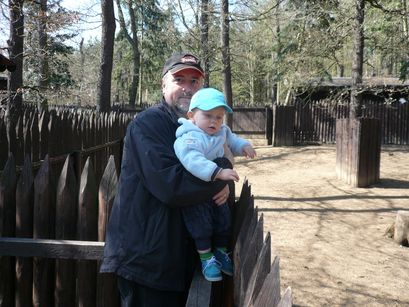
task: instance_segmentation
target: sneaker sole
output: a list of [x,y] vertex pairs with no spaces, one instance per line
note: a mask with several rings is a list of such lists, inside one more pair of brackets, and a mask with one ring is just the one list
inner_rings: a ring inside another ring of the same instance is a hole
[[225,274],[229,276],[233,276],[233,272],[228,272],[222,269],[220,270]]
[[206,277],[204,275],[204,277],[206,280],[212,282],[219,281],[223,280],[222,279],[221,275],[220,277],[212,277],[214,278]]

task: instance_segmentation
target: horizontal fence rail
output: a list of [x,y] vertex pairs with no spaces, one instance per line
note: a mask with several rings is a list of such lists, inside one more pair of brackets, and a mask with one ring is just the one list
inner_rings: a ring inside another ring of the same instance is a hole
[[0,237],[0,256],[32,257],[66,259],[97,260],[101,260],[102,258],[104,246],[104,242],[86,241],[64,240],[37,239],[5,237]]

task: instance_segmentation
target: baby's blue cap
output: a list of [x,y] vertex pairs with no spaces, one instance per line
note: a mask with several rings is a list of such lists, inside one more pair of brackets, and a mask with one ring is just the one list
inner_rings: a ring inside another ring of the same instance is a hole
[[204,111],[208,111],[218,107],[224,107],[227,113],[233,113],[233,110],[227,105],[224,94],[220,91],[214,88],[204,88],[195,93],[192,97],[190,104],[189,111],[193,110],[193,109],[197,108]]

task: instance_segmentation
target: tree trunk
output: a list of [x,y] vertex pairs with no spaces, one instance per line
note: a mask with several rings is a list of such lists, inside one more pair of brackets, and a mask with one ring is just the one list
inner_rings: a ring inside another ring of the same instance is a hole
[[[281,51],[280,28],[280,8],[279,3],[277,3],[275,12],[276,26],[277,48],[277,49],[276,53],[272,55],[274,61],[274,55],[277,60],[280,57]],[[273,79],[273,84],[271,92],[271,97],[272,105],[278,104],[279,100],[278,84],[277,77],[279,75],[279,71],[277,67],[273,69],[272,77]],[[278,66],[277,62],[275,66]]]
[[132,5],[132,1],[127,1],[130,20],[132,35],[132,44],[131,44],[133,55],[133,65],[132,82],[132,86],[130,92],[130,105],[134,107],[136,100],[139,81],[139,77],[140,55],[139,45],[138,30],[138,15],[136,9]]
[[80,56],[80,62],[79,81],[79,87],[77,97],[77,104],[80,108],[82,103],[81,98],[82,100],[81,96],[84,77],[85,58],[84,50],[83,46],[84,42],[84,38],[82,38],[80,42],[79,48]]
[[111,92],[112,67],[113,63],[113,50],[114,46],[115,24],[115,20],[113,4],[113,0],[102,0],[101,3],[102,19],[101,60],[99,76],[98,91],[98,101],[97,105],[98,111],[106,112],[110,110]]
[[135,103],[137,95],[139,80],[140,56],[139,45],[139,41],[137,33],[138,25],[137,20],[138,22],[136,9],[133,8],[133,1],[127,1],[126,3],[128,7],[132,36],[129,34],[123,13],[120,0],[116,0],[117,7],[118,11],[119,23],[123,34],[132,48],[133,56],[133,61],[132,82],[131,87],[129,91],[129,102],[130,106],[135,107]]
[[201,55],[201,58],[203,62],[203,67],[205,74],[204,87],[209,87],[209,74],[210,70],[209,59],[209,26],[208,22],[209,18],[209,0],[201,0],[201,9],[200,28],[201,32],[200,33]]
[[39,46],[39,75],[40,73],[38,85],[40,92],[42,95],[41,100],[39,108],[41,110],[47,107],[47,100],[46,95],[43,95],[46,91],[48,87],[49,74],[48,69],[48,57],[47,34],[47,0],[40,0],[39,6],[38,17],[38,24]]
[[[16,142],[11,138],[15,138],[15,131],[14,129],[17,119],[22,112],[22,93],[21,89],[23,85],[23,60],[24,28],[24,19],[23,8],[24,0],[9,0],[10,16],[10,39],[7,41],[9,49],[9,58],[16,66],[15,70],[9,73],[8,83],[7,85],[8,95],[7,106],[5,114],[5,118],[7,134],[9,145]],[[12,153],[15,154],[16,149],[11,146],[8,146],[8,154]]]
[[24,0],[9,0],[10,14],[10,38],[8,41],[10,56],[10,60],[14,62],[17,68],[10,74],[8,86],[9,96],[8,104],[7,108],[10,114],[16,111],[20,111],[22,104],[22,92],[18,90],[23,86],[23,60],[24,28],[24,19],[23,8]]
[[[222,4],[221,23],[222,24],[221,31],[221,44],[222,62],[223,66],[222,70],[223,80],[223,88],[227,103],[231,107],[233,107],[232,87],[231,74],[230,54],[229,43],[229,5],[228,0],[222,0]],[[232,114],[227,114],[227,125],[232,128],[233,119]]]
[[129,104],[133,107],[135,107],[136,98],[138,93],[137,92],[139,84],[139,77],[140,57],[139,48],[134,45],[132,46],[133,56],[133,61],[132,78],[132,82],[131,86],[129,90]]
[[364,33],[363,27],[364,19],[364,12],[365,0],[356,0],[355,5],[356,12],[355,23],[355,30],[354,47],[352,69],[351,99],[350,104],[350,118],[355,119],[361,116],[362,100],[362,96],[360,92],[362,84],[363,64]]

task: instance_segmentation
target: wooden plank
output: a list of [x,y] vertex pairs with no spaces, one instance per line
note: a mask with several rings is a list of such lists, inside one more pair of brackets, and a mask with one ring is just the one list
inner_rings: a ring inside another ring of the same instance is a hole
[[58,124],[59,119],[55,110],[51,110],[50,112],[48,124],[48,153],[49,157],[54,157],[59,155],[60,151],[60,144],[59,142],[61,138],[62,140],[61,135],[62,131],[59,131],[58,127],[59,123]]
[[[116,170],[115,160],[113,155],[111,155],[106,166],[104,173],[100,182],[98,196],[99,200],[98,221],[98,241],[102,242],[105,241],[106,229],[114,201],[118,185],[118,178]],[[97,306],[102,306],[115,307],[120,305],[119,293],[117,286],[117,280],[115,274],[97,274]],[[98,262],[98,269],[100,265]]]
[[292,299],[292,291],[291,287],[287,287],[287,288],[284,293],[277,306],[278,307],[291,307],[293,306]]
[[[16,193],[16,228],[15,237],[30,238],[32,237],[33,215],[33,184],[34,180],[33,178],[31,161],[29,155],[26,155],[22,171],[17,184]],[[16,277],[15,300],[17,306],[27,306],[32,305],[32,294],[33,268],[32,259],[22,257],[18,257],[16,260]]]
[[258,258],[257,257],[257,262],[250,279],[245,296],[243,303],[243,306],[251,306],[254,304],[255,300],[260,292],[265,279],[270,271],[271,263],[271,237],[269,232],[268,232]]
[[106,166],[104,173],[100,182],[98,196],[99,200],[99,204],[98,231],[98,241],[105,241],[106,228],[116,194],[118,186],[118,176],[116,170],[115,159],[113,155],[111,155]]
[[39,161],[40,142],[39,131],[39,126],[38,113],[36,110],[33,115],[32,119],[30,123],[31,146],[30,153],[31,151],[31,157],[33,162],[38,161]]
[[39,122],[39,136],[40,142],[39,140],[40,145],[39,152],[39,160],[44,159],[44,158],[48,153],[48,142],[49,136],[48,127],[49,115],[48,111],[43,111],[41,114]]
[[250,205],[250,202],[248,201],[251,196],[251,188],[248,183],[247,179],[244,180],[244,181],[239,199],[236,205],[233,209],[232,216],[233,225],[232,226],[232,242],[231,246],[235,246],[237,238],[239,234],[240,229],[244,219],[245,219],[248,206]]
[[254,307],[272,307],[277,306],[281,299],[280,290],[280,284],[279,261],[279,257],[276,255],[271,266],[271,269],[267,276],[255,301]]
[[368,159],[370,155],[368,150],[370,134],[368,128],[369,128],[368,124],[368,120],[366,118],[362,118],[357,121],[359,121],[360,130],[357,131],[356,138],[357,142],[353,144],[355,145],[357,152],[357,158],[356,156],[357,162],[356,175],[357,181],[355,186],[360,187],[364,187],[368,185],[368,171],[369,163]]
[[[33,239],[53,239],[55,232],[55,191],[53,186],[50,161],[48,155],[46,155],[36,176],[34,182],[34,207],[33,230]],[[42,258],[33,258],[33,302],[34,306],[52,306],[55,298],[53,297],[55,286],[54,274],[55,264],[54,260]]]
[[211,306],[210,301],[211,295],[212,283],[206,280],[198,268],[195,272],[189,291],[187,301],[185,307],[204,307]]
[[[28,117],[27,120],[25,120],[23,128],[23,152],[24,156],[28,154],[31,158],[32,142],[31,135],[31,131],[32,117]],[[26,158],[24,157],[23,157],[24,159]]]
[[261,214],[256,227],[251,236],[246,240],[245,245],[246,254],[241,266],[240,275],[241,276],[239,297],[239,301],[234,300],[240,306],[245,306],[244,303],[245,297],[248,290],[250,280],[257,263],[257,260],[261,250],[263,242],[263,215]]
[[272,110],[270,107],[266,107],[265,110],[266,114],[265,129],[266,133],[267,145],[272,145],[272,132],[273,128],[272,123]]
[[0,145],[1,143],[0,150],[0,169],[1,171],[4,167],[8,157],[9,147],[7,136],[6,127],[6,123],[5,119],[4,114],[0,112]]
[[[88,157],[83,170],[80,183],[80,188],[78,208],[78,216],[77,231],[79,240],[87,240],[94,241],[98,240],[98,206],[97,199],[98,195],[96,185],[94,172],[90,157]],[[79,260],[77,264],[77,286],[78,292],[77,294],[79,306],[96,306],[96,282],[97,268],[96,263],[84,260]]]
[[[235,303],[240,301],[240,299],[242,276],[241,272],[243,263],[245,259],[246,249],[246,242],[251,239],[255,228],[257,224],[258,216],[258,212],[254,208],[254,202],[252,205],[248,205],[246,214],[235,245],[233,251],[233,260],[235,268],[234,271],[234,285],[233,295]],[[252,198],[249,199],[252,200]]]
[[4,237],[0,237],[0,256],[35,257],[62,259],[93,260],[97,260],[102,259],[105,242],[91,241],[65,240],[43,239],[24,238]]
[[[57,188],[56,219],[55,238],[58,240],[72,240],[76,239],[77,228],[76,227],[77,222],[78,198],[78,190],[77,183],[71,159],[68,155],[59,178]],[[56,306],[74,306],[76,297],[76,281],[76,266],[74,261],[69,259],[58,259],[56,262],[56,279],[55,300]]]
[[14,143],[14,146],[12,147],[14,150],[13,154],[16,161],[16,165],[23,165],[24,157],[24,144],[23,123],[23,117],[20,115],[18,118],[14,128],[15,131],[14,135],[15,139],[9,141]]
[[[15,192],[17,179],[15,162],[12,154],[10,154],[0,178],[0,237],[7,236],[15,236]],[[15,278],[15,262],[14,258],[8,257],[0,257],[0,274],[2,282],[0,284],[0,301],[3,302],[4,306],[14,306]]]

